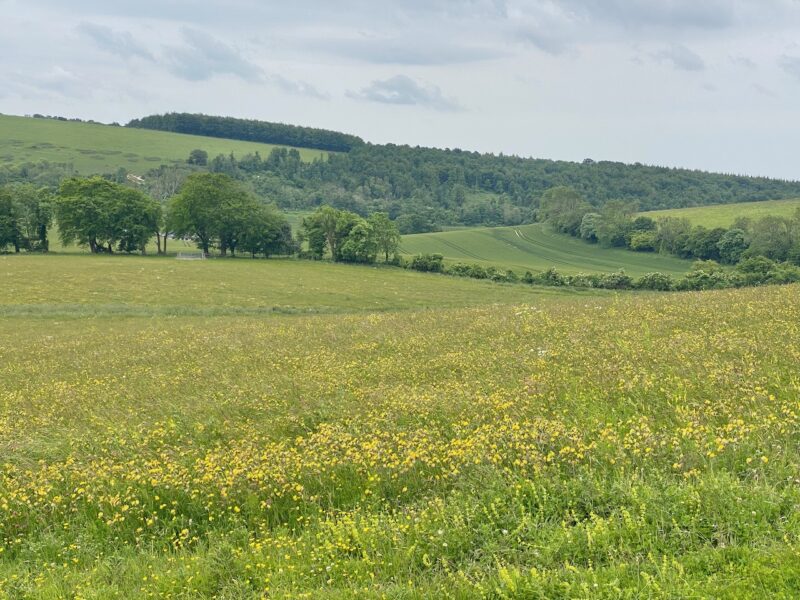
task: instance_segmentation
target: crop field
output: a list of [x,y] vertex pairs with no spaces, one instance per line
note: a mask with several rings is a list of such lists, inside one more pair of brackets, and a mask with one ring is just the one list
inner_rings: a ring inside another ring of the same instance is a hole
[[[205,149],[210,159],[219,154],[229,155],[232,151],[238,157],[258,151],[265,158],[275,146],[251,142],[93,124],[0,115],[0,164],[17,165],[26,162],[48,161],[52,163],[71,163],[79,174],[83,175],[114,172],[121,166],[134,173],[143,173],[162,164],[185,161],[193,149]],[[319,150],[299,149],[302,158],[308,162],[327,153]]]
[[74,599],[143,598],[792,598],[800,594],[800,320],[800,286],[787,286],[698,293],[576,293],[383,269],[293,261],[201,260],[71,256],[0,256],[0,598]]
[[637,277],[649,272],[660,272],[673,275],[682,275],[690,269],[692,263],[674,257],[650,253],[637,253],[622,249],[603,248],[553,231],[541,224],[533,224],[511,227],[477,228],[402,236],[401,251],[407,255],[434,253],[443,255],[448,262],[460,262],[480,264],[522,272],[526,271],[539,272],[554,266],[561,273],[583,273],[612,272],[623,268],[631,276]]
[[655,219],[668,216],[672,217],[687,218],[693,225],[701,225],[709,228],[718,227],[729,227],[738,217],[746,217],[755,220],[768,215],[791,217],[800,207],[800,199],[789,199],[754,202],[750,202],[656,211],[640,213]]

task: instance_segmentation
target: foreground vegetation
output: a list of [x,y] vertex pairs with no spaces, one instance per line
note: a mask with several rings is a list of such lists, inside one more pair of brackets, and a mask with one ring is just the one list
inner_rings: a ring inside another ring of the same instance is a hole
[[[800,592],[799,381],[800,286],[679,294],[571,295],[386,269],[292,261],[179,262],[132,257],[0,256],[0,381],[0,598],[276,597],[339,598],[796,597]],[[281,315],[273,306],[349,314]]]

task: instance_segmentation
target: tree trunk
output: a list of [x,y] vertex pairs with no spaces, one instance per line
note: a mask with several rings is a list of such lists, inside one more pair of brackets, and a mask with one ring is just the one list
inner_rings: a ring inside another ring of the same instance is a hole
[[109,254],[113,254],[113,250],[111,242],[109,241],[107,244],[107,246]]
[[157,254],[163,254],[161,247],[161,236],[159,231],[156,231],[157,243]]

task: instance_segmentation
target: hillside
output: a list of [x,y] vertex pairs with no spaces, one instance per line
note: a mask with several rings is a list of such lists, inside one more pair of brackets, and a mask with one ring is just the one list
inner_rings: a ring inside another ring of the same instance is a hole
[[716,227],[730,227],[737,218],[744,217],[754,220],[770,215],[784,217],[791,217],[800,207],[800,198],[783,200],[776,200],[701,207],[655,211],[650,211],[643,214],[655,219],[666,217],[686,218],[694,225],[701,225],[709,228]]
[[578,293],[383,269],[288,260],[183,262],[152,257],[0,256],[0,596],[11,598],[459,598],[796,598],[800,589],[797,467],[800,463],[799,364],[800,360],[800,289],[797,285],[697,293]]
[[443,149],[363,143],[358,138],[348,139],[344,134],[258,121],[173,113],[166,115],[156,115],[133,121],[132,125],[209,134],[249,140],[258,135],[297,134],[283,139],[296,139],[312,145],[316,136],[333,135],[339,147],[350,150],[332,156],[330,160],[298,169],[284,170],[278,165],[269,165],[267,172],[278,176],[295,194],[282,194],[287,208],[301,209],[311,207],[318,199],[321,187],[341,207],[365,213],[377,210],[387,211],[393,215],[408,214],[436,224],[489,225],[514,225],[535,220],[539,199],[547,189],[557,186],[572,186],[596,207],[610,200],[631,200],[637,202],[641,210],[661,209],[713,204],[800,197],[800,182],[706,172],[694,170],[586,159],[581,163],[478,153],[459,149]]
[[[266,158],[276,145],[165,132],[59,120],[0,115],[0,167],[14,167],[26,163],[45,161],[52,163],[70,163],[79,174],[115,173],[120,167],[134,173],[143,173],[162,164],[185,162],[192,149],[202,149],[208,153],[209,159],[219,154],[241,156],[257,152]],[[299,149],[302,160],[310,161],[328,153],[319,150]]]
[[631,276],[637,277],[649,272],[660,272],[673,275],[682,275],[690,269],[691,263],[674,257],[650,253],[638,253],[620,249],[602,248],[551,230],[541,223],[514,227],[478,228],[402,236],[401,251],[407,255],[434,253],[443,255],[448,262],[460,262],[490,265],[523,273],[527,270],[538,272],[554,266],[561,273],[583,273],[611,272],[623,269]]

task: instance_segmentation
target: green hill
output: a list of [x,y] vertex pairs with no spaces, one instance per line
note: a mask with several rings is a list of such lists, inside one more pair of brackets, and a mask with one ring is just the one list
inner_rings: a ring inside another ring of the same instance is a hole
[[716,205],[678,209],[661,210],[642,213],[655,219],[663,217],[673,217],[686,218],[694,225],[701,225],[707,227],[729,227],[738,217],[746,217],[754,220],[769,215],[788,217],[792,216],[796,210],[800,209],[800,198],[777,200],[755,202],[747,202],[723,205]]
[[612,272],[623,268],[629,275],[636,276],[658,271],[669,274],[682,274],[689,270],[690,262],[672,257],[650,253],[638,253],[620,249],[606,249],[552,231],[542,224],[534,224],[513,227],[479,228],[402,236],[401,251],[407,255],[427,253],[437,253],[442,255],[450,262],[478,263],[516,271],[541,271],[553,266],[562,273],[595,272]]
[[[228,155],[232,152],[238,157],[257,152],[266,158],[276,145],[166,132],[60,120],[0,115],[0,166],[15,166],[43,161],[72,164],[75,170],[81,174],[110,173],[121,167],[135,173],[144,172],[160,165],[185,161],[192,149],[204,149],[211,158],[219,154]],[[309,161],[328,154],[322,150],[299,149],[302,160]]]

